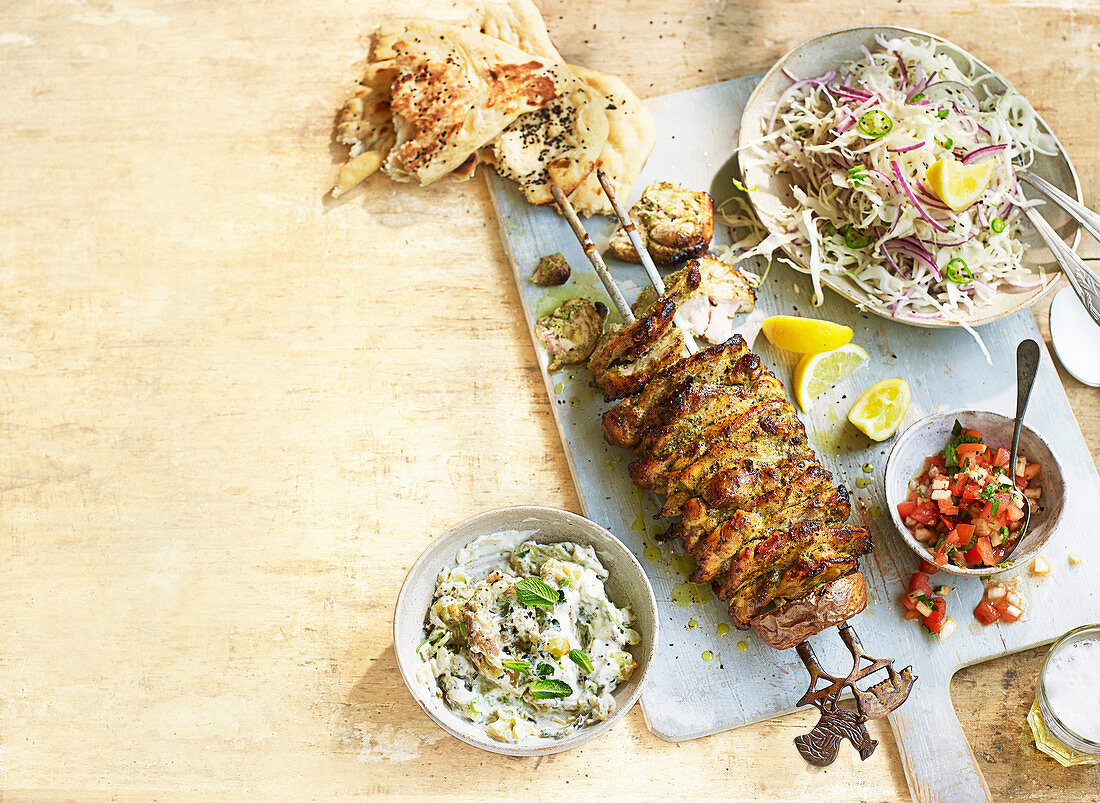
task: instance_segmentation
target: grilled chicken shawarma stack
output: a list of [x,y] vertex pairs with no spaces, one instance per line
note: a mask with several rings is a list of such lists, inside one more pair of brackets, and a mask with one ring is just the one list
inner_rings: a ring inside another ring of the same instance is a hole
[[692,279],[698,292],[699,260],[694,260],[633,324],[603,336],[588,364],[607,400],[623,399],[603,415],[603,430],[608,443],[633,450],[638,458],[629,468],[634,483],[666,497],[660,515],[681,517],[669,530],[697,560],[691,582],[711,582],[716,594],[728,604],[731,618],[740,629],[753,626],[766,642],[782,649],[859,612],[866,604],[866,589],[857,561],[873,547],[867,528],[847,525],[851,510],[847,492],[817,460],[783,387],[738,335],[681,359],[679,331],[671,323],[673,313],[691,299]]

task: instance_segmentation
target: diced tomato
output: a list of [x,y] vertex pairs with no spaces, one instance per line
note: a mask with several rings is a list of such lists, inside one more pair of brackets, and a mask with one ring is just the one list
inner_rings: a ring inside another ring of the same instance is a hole
[[912,594],[923,594],[931,596],[932,592],[932,586],[928,575],[922,572],[917,572],[912,575],[909,586],[909,592]]
[[958,474],[954,484],[951,489],[952,495],[957,498],[962,496],[962,493],[966,486],[968,477],[965,473]]
[[983,626],[987,626],[997,621],[1000,616],[1000,612],[987,600],[983,599],[974,610],[974,616]]
[[984,506],[980,518],[987,520],[992,520],[992,509],[993,501],[987,501]]
[[1010,523],[1020,521],[1024,516],[1022,509],[1012,502],[1008,502],[1004,507],[1005,516]]
[[928,458],[929,463],[936,466],[941,472],[945,470],[946,464],[946,458],[941,454],[937,454]]
[[924,622],[925,627],[933,634],[939,633],[943,623],[946,606],[946,602],[944,598],[940,596],[933,596],[933,611],[925,617]]
[[936,523],[938,516],[938,507],[929,500],[921,500],[910,514],[912,518],[925,525],[930,526]]
[[960,495],[963,500],[975,500],[980,499],[982,490],[981,486],[973,482],[968,482]]
[[922,559],[920,566],[920,572],[931,575],[936,573],[940,567],[935,564]]
[[965,557],[966,561],[971,564],[976,565],[995,566],[996,562],[989,537],[979,537],[974,546],[967,551]]
[[1010,460],[1010,452],[1003,448],[998,448],[992,460],[993,465],[1007,470]]
[[974,438],[983,439],[983,436],[981,432],[976,430],[970,429],[963,429],[961,434]]
[[904,518],[910,516],[917,505],[917,502],[912,500],[908,500],[897,505],[897,509],[900,517]]
[[948,500],[938,500],[937,504],[938,504],[940,512],[946,516],[957,516],[959,513],[959,508]]
[[985,444],[979,443],[963,443],[956,446],[956,452],[961,465],[964,458],[968,455],[973,455],[975,456],[983,454],[987,448]]
[[948,562],[948,558],[945,549],[941,546],[934,555],[934,561],[941,567],[946,566]]
[[965,523],[961,523],[956,526],[955,530],[958,540],[954,542],[961,547],[969,543],[975,532],[975,525]]

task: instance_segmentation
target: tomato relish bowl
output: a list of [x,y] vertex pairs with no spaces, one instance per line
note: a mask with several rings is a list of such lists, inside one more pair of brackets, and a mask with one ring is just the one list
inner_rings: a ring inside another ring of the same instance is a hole
[[[1006,448],[1010,445],[1014,426],[1014,418],[987,410],[958,409],[933,414],[916,422],[899,435],[888,457],[885,472],[885,496],[893,522],[907,545],[923,560],[934,564],[934,554],[925,543],[917,539],[898,510],[898,505],[908,499],[911,491],[910,482],[925,472],[927,458],[943,451],[952,438],[955,421],[959,421],[963,427],[981,432],[986,443]],[[1039,554],[1056,531],[1063,508],[1065,485],[1062,468],[1054,451],[1044,438],[1025,425],[1020,436],[1019,455],[1042,466],[1036,483],[1042,490],[1038,503],[1033,502],[1029,527],[1004,563],[997,566],[963,567],[949,561],[939,569],[956,575],[987,577],[1025,563]]]

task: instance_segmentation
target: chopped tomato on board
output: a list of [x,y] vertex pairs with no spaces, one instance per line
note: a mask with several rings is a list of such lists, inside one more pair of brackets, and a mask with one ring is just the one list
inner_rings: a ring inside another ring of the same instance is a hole
[[983,599],[974,610],[974,616],[983,626],[987,626],[997,621],[1000,616],[1000,612],[995,608],[989,600]]

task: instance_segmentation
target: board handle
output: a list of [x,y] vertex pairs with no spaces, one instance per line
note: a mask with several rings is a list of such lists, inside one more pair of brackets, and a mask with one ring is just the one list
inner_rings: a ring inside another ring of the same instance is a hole
[[990,791],[964,735],[950,697],[950,677],[923,678],[913,688],[905,705],[888,715],[888,719],[896,738],[910,792],[915,803],[976,803],[993,800]]

